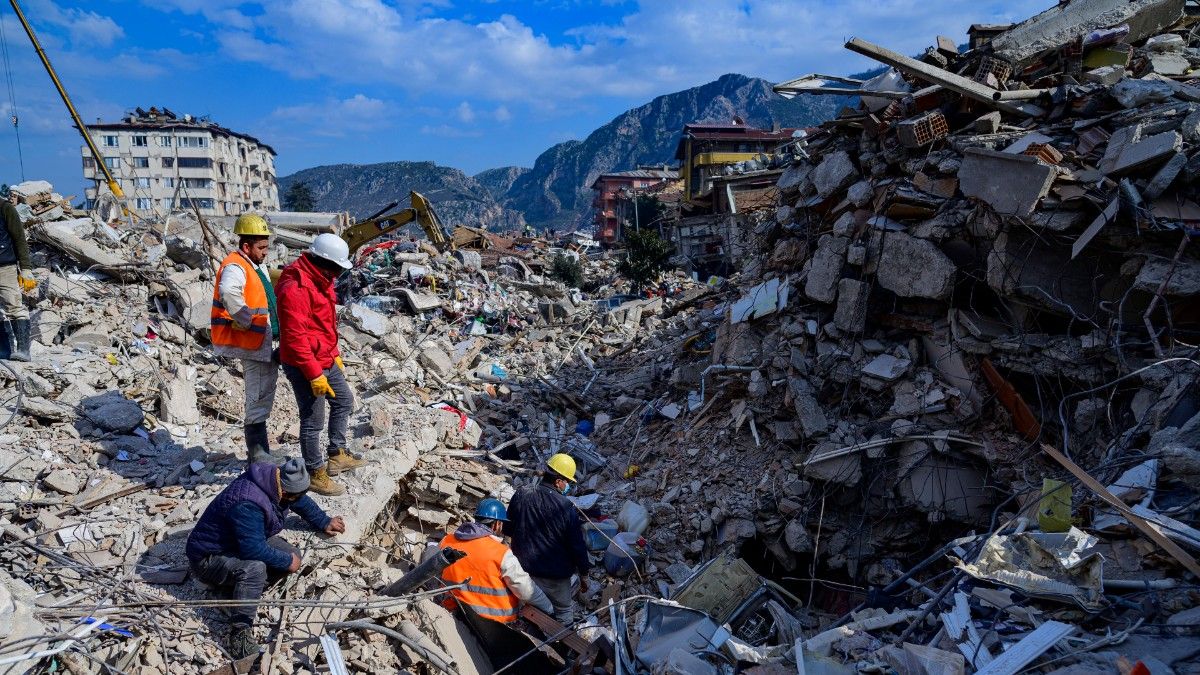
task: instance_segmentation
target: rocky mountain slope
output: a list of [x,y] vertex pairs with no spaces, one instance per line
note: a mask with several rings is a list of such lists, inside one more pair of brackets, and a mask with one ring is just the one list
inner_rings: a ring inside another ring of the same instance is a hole
[[279,190],[282,195],[295,183],[306,182],[313,195],[315,211],[346,211],[361,218],[371,215],[391,202],[400,201],[400,206],[408,206],[408,191],[415,190],[430,199],[442,220],[448,224],[460,224],[497,230],[520,226],[524,223],[520,214],[503,206],[486,185],[457,169],[440,166],[432,162],[412,162],[401,161],[366,165],[343,164],[315,167],[279,178]]
[[803,97],[787,100],[773,93],[768,81],[736,74],[728,74],[708,84],[658,97],[646,104],[621,114],[580,141],[570,141],[553,146],[536,159],[534,168],[517,179],[506,195],[506,206],[523,213],[528,221],[539,226],[566,226],[587,222],[590,212],[591,184],[600,173],[630,169],[640,164],[672,163],[680,132],[685,123],[706,121],[726,124],[739,115],[748,125],[762,128],[807,126],[831,118],[845,101],[839,97]]
[[497,229],[518,226],[527,221],[539,227],[569,227],[590,221],[591,184],[600,173],[631,169],[641,164],[674,164],[674,153],[683,124],[693,122],[729,123],[736,115],[757,128],[808,126],[830,118],[849,99],[811,96],[787,100],[774,94],[768,81],[729,73],[711,83],[658,97],[646,104],[624,112],[580,141],[574,140],[552,146],[538,157],[532,169],[511,166],[487,170],[470,177],[461,171],[427,162],[396,162],[368,165],[336,165],[311,168],[279,179],[280,195],[298,180],[309,183],[317,210],[347,211],[361,217],[371,214],[392,200],[404,200],[413,188],[433,200],[443,221]]

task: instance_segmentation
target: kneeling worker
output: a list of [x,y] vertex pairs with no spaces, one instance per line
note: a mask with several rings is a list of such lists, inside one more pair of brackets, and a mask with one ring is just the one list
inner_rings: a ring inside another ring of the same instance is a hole
[[549,614],[554,609],[548,597],[534,582],[500,536],[507,517],[506,509],[500,500],[488,498],[480,502],[475,515],[475,521],[463,524],[454,533],[442,538],[440,548],[450,547],[466,553],[465,557],[446,567],[441,578],[450,584],[467,583],[463,587],[450,590],[452,597],[444,604],[452,610],[456,601],[470,607],[480,617],[503,623],[516,621],[519,603],[526,602]]
[[273,345],[280,332],[274,289],[263,266],[268,251],[270,231],[264,218],[256,214],[243,214],[235,221],[234,234],[238,236],[238,248],[227,256],[218,270],[210,318],[211,338],[215,353],[219,356],[239,359],[242,365],[245,390],[244,433],[249,464],[271,460],[267,422],[273,407],[279,368],[273,356]]
[[189,536],[186,548],[192,574],[202,582],[231,590],[233,599],[247,602],[231,609],[229,649],[235,660],[257,653],[258,647],[252,628],[258,602],[268,582],[300,569],[299,550],[275,536],[282,531],[287,510],[294,511],[316,529],[331,536],[346,531],[341,516],[331,518],[306,493],[309,488],[310,478],[301,459],[292,458],[280,466],[267,462],[255,463],[223,490],[207,507]]

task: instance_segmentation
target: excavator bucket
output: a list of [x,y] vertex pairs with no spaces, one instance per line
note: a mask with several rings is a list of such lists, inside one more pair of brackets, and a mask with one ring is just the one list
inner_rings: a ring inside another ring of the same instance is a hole
[[362,246],[379,237],[392,232],[416,220],[432,244],[440,250],[444,250],[449,244],[449,238],[430,202],[421,194],[414,191],[410,193],[411,207],[388,215],[372,218],[359,222],[343,231],[341,236],[347,243],[352,257]]

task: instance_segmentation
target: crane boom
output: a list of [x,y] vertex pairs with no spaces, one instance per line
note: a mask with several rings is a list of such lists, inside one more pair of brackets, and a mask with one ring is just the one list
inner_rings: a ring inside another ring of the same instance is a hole
[[35,33],[19,5],[17,0],[9,0],[11,5],[35,49],[40,59],[68,110],[77,129],[82,136],[97,166],[103,173],[108,186],[114,197],[123,202],[124,194],[119,184],[112,175],[101,154],[75,108],[42,47]]

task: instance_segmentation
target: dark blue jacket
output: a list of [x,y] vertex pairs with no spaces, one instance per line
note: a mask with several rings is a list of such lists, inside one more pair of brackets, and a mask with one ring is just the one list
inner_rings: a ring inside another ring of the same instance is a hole
[[508,507],[509,522],[505,524],[504,531],[511,536],[513,552],[525,570],[532,576],[559,579],[569,578],[575,571],[584,576],[590,566],[579,517],[573,503],[555,490],[552,485],[543,483],[531,488],[522,488],[515,493]]
[[185,552],[191,562],[198,562],[209,555],[219,554],[247,560],[260,560],[273,569],[286,570],[291,564],[291,554],[270,546],[266,540],[282,531],[286,512],[291,509],[318,530],[324,530],[332,519],[307,495],[285,507],[280,502],[282,496],[278,467],[271,463],[256,463],[228,486],[209,504],[189,536]]

